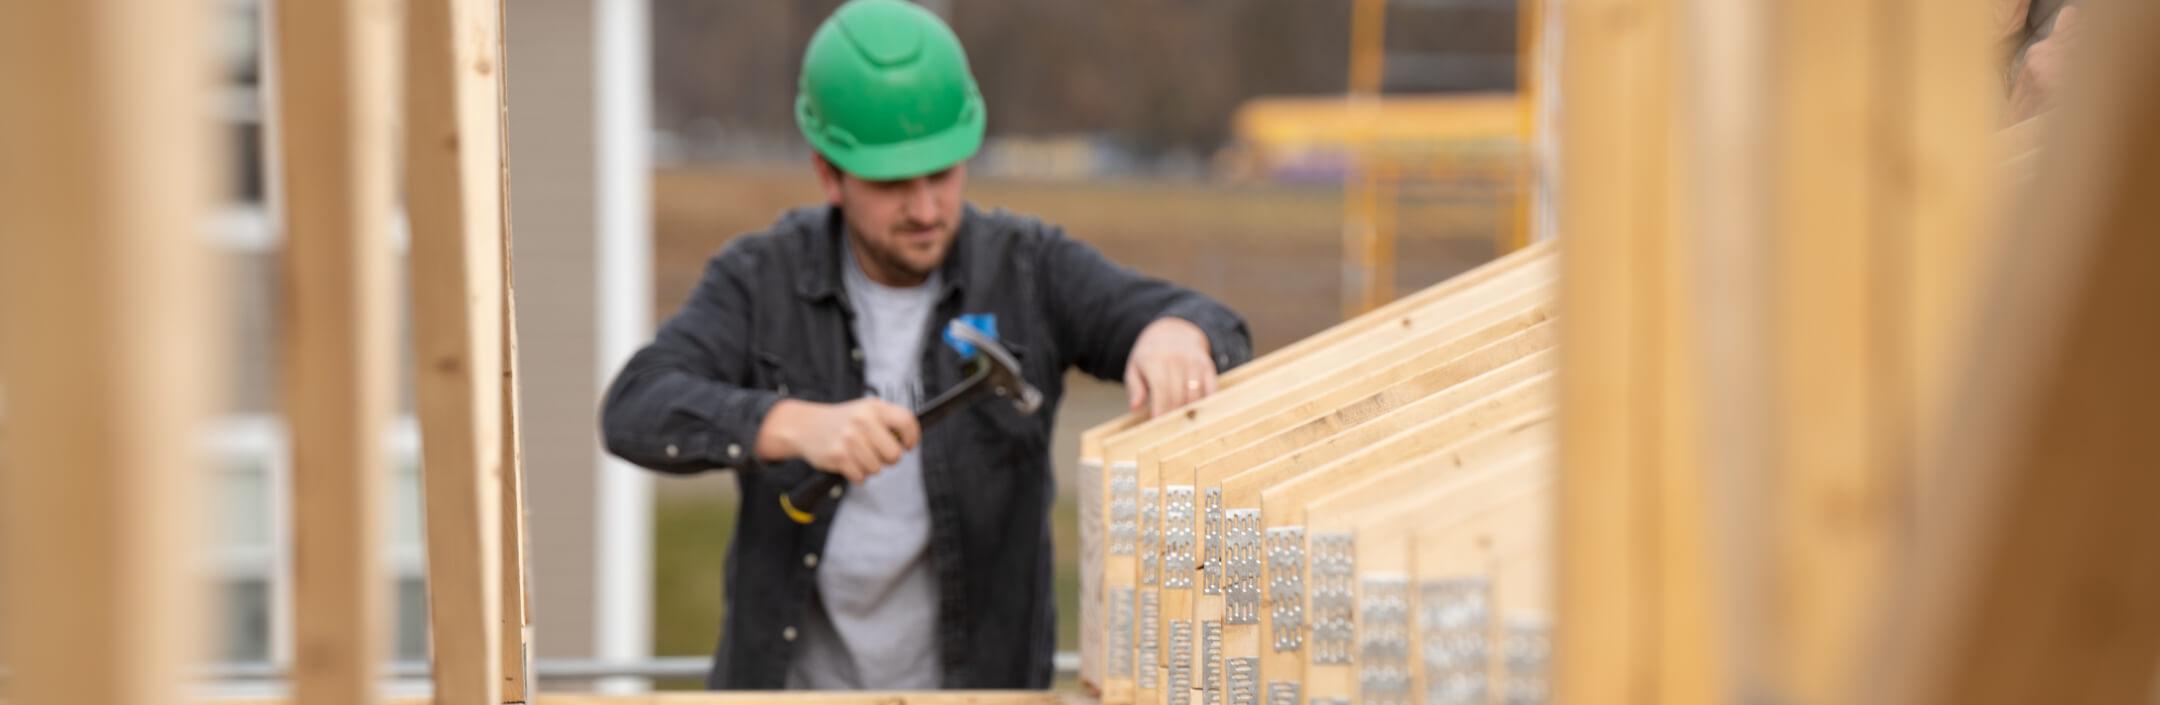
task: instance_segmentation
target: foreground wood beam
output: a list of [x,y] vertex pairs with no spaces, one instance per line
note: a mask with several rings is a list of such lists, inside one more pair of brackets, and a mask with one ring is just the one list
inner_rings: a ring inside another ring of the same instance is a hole
[[2087,44],[2033,191],[2032,205],[1990,260],[1992,292],[1969,303],[1991,321],[1974,337],[1961,366],[1959,411],[1940,448],[1940,473],[1956,472],[1957,483],[1940,483],[1943,526],[1925,533],[1910,587],[1880,612],[1889,626],[1868,652],[1877,668],[1850,684],[1851,702],[1982,705],[2040,702],[2138,702],[2150,695],[2160,641],[2160,515],[2151,504],[2160,491],[2160,437],[2151,432],[2160,419],[2160,332],[2151,307],[2160,297],[2160,217],[2152,198],[2160,183],[2160,46],[2150,40],[2160,29],[2160,7],[2147,2],[2107,2],[2084,7]]
[[44,704],[149,705],[177,700],[202,630],[201,482],[208,470],[198,452],[202,425],[221,377],[216,332],[226,330],[214,312],[222,302],[202,231],[216,182],[207,97],[213,84],[209,3],[184,0],[89,0],[0,3],[0,197],[0,383],[5,393],[4,457],[0,457],[0,609],[0,656],[12,670],[5,688],[13,701]]
[[407,9],[406,193],[412,228],[411,273],[415,378],[424,452],[429,599],[436,698],[449,705],[499,705],[503,687],[503,535],[504,288],[500,119],[500,7],[489,0],[413,0]]
[[281,389],[293,447],[294,613],[294,699],[320,705],[362,705],[374,700],[375,680],[385,645],[387,577],[381,573],[383,489],[390,464],[384,438],[393,407],[396,362],[390,224],[394,198],[395,111],[398,80],[393,63],[400,18],[365,2],[286,2],[276,7],[278,127],[283,180],[285,315],[279,327],[287,373]]
[[[776,705],[1096,705],[1094,698],[1068,693],[986,691],[917,692],[897,693],[860,692],[676,692],[618,695],[580,694],[548,694],[536,696],[535,705],[762,705],[770,703]],[[214,699],[191,701],[200,705],[296,705],[291,701],[280,699]],[[385,705],[432,705],[433,699],[423,696],[385,699]]]
[[1684,4],[1666,0],[1571,0],[1560,6],[1565,29],[1561,77],[1559,228],[1569,251],[1563,260],[1560,470],[1556,481],[1558,578],[1552,700],[1573,705],[1701,705],[1725,698],[1714,617],[1721,604],[1712,592],[1705,469],[1702,460],[1700,359],[1691,352],[1700,335],[1691,311],[1724,302],[1697,293],[1688,263],[1698,244],[1684,239],[1687,198],[1676,188],[1691,166],[1675,159],[1675,118],[1682,103],[1674,45],[1690,22],[1678,15]]

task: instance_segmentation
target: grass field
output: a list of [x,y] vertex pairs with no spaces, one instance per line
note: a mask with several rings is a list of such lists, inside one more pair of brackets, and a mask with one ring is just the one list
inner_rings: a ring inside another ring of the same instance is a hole
[[[1134,182],[977,182],[969,184],[970,202],[1036,215],[1099,247],[1110,258],[1147,274],[1183,283],[1224,302],[1245,316],[1259,352],[1272,350],[1339,321],[1341,211],[1338,192],[1329,189]],[[659,171],[655,179],[656,312],[663,317],[677,308],[703,270],[704,261],[735,235],[762,229],[788,207],[815,202],[819,195],[807,165],[678,168]],[[731,478],[716,474],[690,479],[664,478],[659,484],[655,524],[655,654],[708,656],[718,640],[723,552],[733,530],[736,502]],[[1490,259],[1501,209],[1489,196],[1439,194],[1402,205],[1396,279],[1399,294],[1425,287]],[[1073,375],[1060,408],[1052,454],[1061,489],[1054,516],[1060,649],[1077,648],[1077,508],[1072,480],[1079,432],[1123,413],[1125,399],[1120,386]]]

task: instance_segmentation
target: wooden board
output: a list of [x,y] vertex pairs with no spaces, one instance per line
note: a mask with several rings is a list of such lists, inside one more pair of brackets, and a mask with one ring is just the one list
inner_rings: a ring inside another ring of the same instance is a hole
[[[1345,368],[1398,340],[1449,324],[1484,307],[1474,303],[1476,293],[1434,298],[1429,308],[1413,311],[1345,338],[1337,345],[1307,355],[1294,366],[1282,366],[1195,403],[1176,413],[1143,422],[1101,440],[1103,479],[1096,485],[1083,489],[1083,501],[1092,497],[1098,510],[1082,506],[1082,517],[1103,516],[1103,526],[1083,527],[1083,572],[1100,569],[1103,583],[1095,589],[1082,588],[1091,597],[1100,592],[1104,602],[1082,611],[1111,615],[1129,614],[1136,610],[1132,563],[1110,560],[1115,546],[1131,552],[1137,536],[1137,451],[1170,435],[1270,398],[1281,385],[1294,383],[1313,371]],[[1477,277],[1460,292],[1512,291],[1551,279],[1555,265],[1551,257],[1511,258],[1487,266],[1500,271]],[[1122,704],[1131,701],[1131,673],[1116,674],[1106,672],[1100,688],[1106,702]],[[1113,652],[1131,643],[1129,637],[1111,635],[1109,620],[1103,620],[1103,659],[1106,665],[1124,666],[1128,661],[1111,662]],[[1121,498],[1113,495],[1117,486],[1132,494]],[[1089,536],[1098,536],[1096,547],[1084,545]]]
[[494,74],[500,64],[500,6],[484,0],[420,0],[407,4],[406,192],[412,235],[410,255],[416,400],[422,431],[431,635],[435,692],[441,702],[457,705],[495,705],[501,702],[503,657],[503,393],[504,330],[500,154],[501,92]]
[[[1422,527],[1460,525],[1472,518],[1504,508],[1524,516],[1497,519],[1516,524],[1550,518],[1549,511],[1525,511],[1528,500],[1542,499],[1549,505],[1552,474],[1552,445],[1548,445],[1478,466],[1451,480],[1431,480],[1427,469],[1409,463],[1381,476],[1408,476],[1425,480],[1402,488],[1376,478],[1307,504],[1308,529],[1334,531],[1335,524],[1315,518],[1324,515],[1349,518],[1354,539],[1355,580],[1366,598],[1380,597],[1376,592],[1394,592],[1392,605],[1369,599],[1358,608],[1360,643],[1389,642],[1408,644],[1401,656],[1360,650],[1360,693],[1367,700],[1455,702],[1462,696],[1461,684],[1440,679],[1441,692],[1435,693],[1426,671],[1428,646],[1442,650],[1454,645],[1444,639],[1429,641],[1422,625],[1455,617],[1448,611],[1464,607],[1441,598],[1428,612],[1423,583],[1418,578],[1414,539]],[[1495,584],[1506,584],[1496,564],[1457,574],[1482,583],[1486,644],[1502,644],[1501,620],[1495,619],[1491,597]],[[1402,622],[1385,626],[1366,622],[1375,608],[1400,607]],[[1480,690],[1496,694],[1495,660],[1488,657],[1483,664],[1486,683]],[[1390,679],[1388,670],[1392,669],[1403,678]]]
[[[779,705],[1096,705],[1094,698],[1067,693],[1000,691],[896,692],[828,692],[794,691],[790,692],[662,692],[635,694],[550,693],[536,696],[535,705],[762,705],[768,703]],[[288,705],[296,701],[281,699],[216,699],[192,701],[212,705]],[[386,705],[431,705],[434,701],[428,696],[385,698]]]
[[[1549,629],[1544,628],[1553,607],[1552,552],[1553,495],[1549,485],[1541,490],[1523,493],[1461,516],[1443,518],[1416,530],[1411,547],[1422,643],[1444,643],[1452,630],[1476,630],[1475,616],[1444,604],[1450,597],[1484,600],[1487,702],[1546,702],[1549,691],[1548,665],[1536,643],[1549,641]],[[1449,668],[1476,669],[1474,664],[1459,662],[1471,654],[1450,654],[1423,664],[1428,695],[1434,682],[1444,682]]]
[[[1218,389],[1230,389],[1252,379],[1268,376],[1280,367],[1326,351],[1354,345],[1372,345],[1374,340],[1388,337],[1384,330],[1410,312],[1417,311],[1506,272],[1556,257],[1557,245],[1543,241],[1504,256],[1489,263],[1409,295],[1255,359],[1222,375]],[[1095,490],[1107,486],[1108,479],[1103,473],[1102,442],[1145,421],[1137,415],[1127,414],[1085,430],[1080,438],[1080,535],[1081,539],[1080,678],[1083,688],[1100,693],[1104,653],[1099,635],[1103,633],[1104,588],[1101,583],[1107,524],[1108,493]]]
[[1989,260],[1988,294],[1967,304],[1989,319],[1958,358],[1938,362],[1958,366],[1959,411],[1938,449],[1941,473],[1956,473],[1959,482],[1936,484],[1942,524],[1925,532],[1901,594],[1877,611],[1886,624],[1865,649],[1875,668],[1848,683],[1853,703],[2136,702],[2149,696],[2160,633],[2160,516],[2150,500],[2160,494],[2160,445],[2148,430],[2160,415],[2160,380],[2151,361],[2160,355],[2160,326],[2152,326],[2152,302],[2160,299],[2160,228],[2151,197],[2160,187],[2160,102],[2160,47],[2149,39],[2160,27],[2160,5],[2118,2],[2085,6],[2083,58],[2059,114],[2030,203]]
[[[1318,618],[1314,609],[1304,604],[1318,587],[1317,577],[1310,577],[1316,556],[1303,516],[1304,500],[1368,475],[1386,458],[1384,466],[1421,455],[1404,442],[1391,448],[1389,441],[1415,435],[1439,442],[1439,450],[1431,454],[1450,465],[1478,463],[1511,450],[1535,444],[1550,412],[1551,376],[1546,373],[1431,417],[1375,445],[1363,443],[1351,446],[1370,448],[1373,452],[1301,452],[1224,480],[1225,505],[1232,509],[1260,508],[1261,531],[1271,548],[1286,548],[1294,557],[1279,564],[1274,558],[1263,564],[1261,621],[1252,647],[1235,644],[1242,654],[1246,648],[1258,648],[1261,660],[1260,672],[1267,689],[1311,686],[1306,673],[1311,647],[1304,630]],[[1292,607],[1301,615],[1295,622],[1283,622],[1284,610]]]
[[393,72],[400,18],[354,1],[283,3],[274,12],[278,62],[276,96],[284,223],[284,316],[278,327],[285,373],[279,386],[292,441],[293,603],[293,684],[295,700],[326,705],[359,705],[372,701],[388,623],[388,577],[382,573],[385,471],[392,466],[384,439],[393,408],[397,358],[390,225],[394,205],[395,103],[400,77]]
[[205,33],[184,30],[211,26],[210,3],[179,0],[88,0],[0,4],[0,192],[0,380],[5,384],[6,442],[0,473],[0,598],[6,621],[0,641],[11,671],[6,692],[15,701],[45,704],[147,705],[178,700],[202,638],[208,594],[202,576],[203,481],[212,469],[196,451],[216,390],[222,389],[222,293],[199,227],[209,215],[214,143],[203,99],[210,92],[213,67]]
[[[1266,420],[1237,429],[1252,435],[1279,428],[1281,437],[1263,438],[1282,450],[1266,457],[1271,459],[1309,442],[1323,441],[1329,428],[1346,428],[1368,418],[1383,423],[1365,433],[1367,438],[1378,438],[1495,392],[1551,367],[1554,323],[1540,322],[1469,350],[1465,348],[1490,336],[1476,335],[1426,350],[1443,361],[1434,365],[1422,351],[1411,362],[1432,366],[1406,378],[1401,370],[1385,369],[1349,385],[1325,384],[1338,407],[1310,420],[1298,417],[1318,405],[1294,404]],[[1213,506],[1196,516],[1187,528],[1207,549],[1192,577],[1204,586],[1227,578],[1219,545],[1225,537],[1222,519],[1231,506],[1220,500],[1222,480],[1232,469],[1243,470],[1264,461],[1253,452],[1217,465],[1204,477],[1187,461],[1160,463],[1141,462],[1142,474],[1159,474],[1166,484],[1191,486]],[[1224,623],[1221,654],[1192,654],[1203,666],[1202,689],[1227,690],[1227,681],[1207,679],[1207,666],[1220,658],[1259,658],[1257,637],[1252,625],[1228,625],[1224,592],[1202,590],[1191,613],[1168,612],[1163,620],[1190,619],[1206,633],[1211,622]],[[1505,330],[1543,317],[1542,305],[1530,304],[1531,312],[1509,319]],[[1356,399],[1334,392],[1363,393],[1391,379],[1401,380]],[[1226,679],[1232,669],[1226,663],[1212,672]],[[1393,413],[1408,406],[1418,407],[1416,411]]]
[[[1229,411],[1141,450],[1137,464],[1141,476],[1161,477],[1164,484],[1193,486],[1202,504],[1188,528],[1196,539],[1193,577],[1200,585],[1193,614],[1175,613],[1173,618],[1194,620],[1204,637],[1224,628],[1225,595],[1221,589],[1223,525],[1219,483],[1197,484],[1191,461],[1164,464],[1157,459],[1173,449],[1205,445],[1239,431],[1250,436],[1286,427],[1321,412],[1367,418],[1471,379],[1521,357],[1552,346],[1555,325],[1548,321],[1553,292],[1542,287],[1471,314],[1453,324],[1372,354],[1361,363],[1316,376],[1261,403]],[[1202,666],[1200,689],[1220,694],[1226,687],[1227,666],[1219,665],[1219,654],[1193,654]],[[1219,645],[1221,640],[1202,640],[1195,648]]]
[[[1306,495],[1302,511],[1313,568],[1309,572],[1313,639],[1304,680],[1307,698],[1394,702],[1407,701],[1415,691],[1414,678],[1388,678],[1389,672],[1407,675],[1409,647],[1397,655],[1390,649],[1371,650],[1372,643],[1411,638],[1407,607],[1410,603],[1407,528],[1398,527],[1389,541],[1355,532],[1367,516],[1389,516],[1401,512],[1399,501],[1418,499],[1429,504],[1463,496],[1465,488],[1483,484],[1510,484],[1517,488],[1531,486],[1537,478],[1521,469],[1552,452],[1549,427],[1536,432],[1515,435],[1494,455],[1459,465],[1460,457],[1437,453],[1396,462],[1382,462],[1367,478],[1351,485],[1310,485],[1321,496]],[[1375,506],[1376,499],[1398,497]],[[1359,559],[1378,561],[1371,566]]]

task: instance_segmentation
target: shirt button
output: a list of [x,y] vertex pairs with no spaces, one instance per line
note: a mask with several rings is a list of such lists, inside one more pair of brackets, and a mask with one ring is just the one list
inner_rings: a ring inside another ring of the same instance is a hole
[[829,493],[829,497],[833,499],[839,499],[843,493],[843,486],[837,485],[830,489]]
[[668,444],[664,449],[667,457],[672,458],[676,458],[678,455],[678,447],[674,444]]
[[797,636],[797,630],[791,626],[784,628],[782,635],[784,640],[790,642],[794,641]]
[[815,568],[818,564],[819,560],[816,554],[806,554],[803,559],[803,562],[806,567]]
[[786,384],[782,384],[777,386],[777,392],[782,396],[786,396],[789,392],[789,388]]
[[739,459],[741,455],[741,449],[740,445],[731,443],[727,448],[727,454],[732,459]]
[[861,348],[858,347],[851,350],[851,358],[855,361],[859,361],[863,360],[864,355]]

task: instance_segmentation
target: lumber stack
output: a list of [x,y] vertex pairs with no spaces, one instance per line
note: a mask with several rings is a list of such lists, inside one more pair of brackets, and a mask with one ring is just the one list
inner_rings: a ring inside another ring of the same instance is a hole
[[1504,643],[1538,643],[1549,605],[1547,528],[1551,489],[1558,260],[1550,244],[1534,246],[1366,314],[1225,374],[1220,393],[1163,418],[1112,421],[1083,435],[1083,633],[1104,635],[1083,644],[1083,679],[1109,703],[1299,703],[1363,698],[1366,702],[1478,702],[1515,676],[1527,691],[1541,688],[1539,658],[1505,659]]

